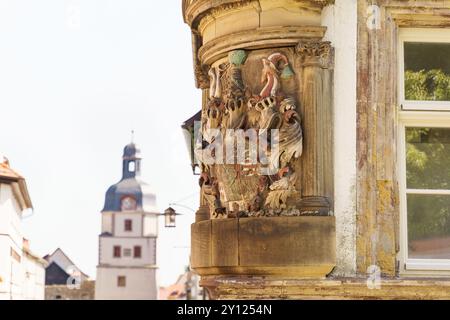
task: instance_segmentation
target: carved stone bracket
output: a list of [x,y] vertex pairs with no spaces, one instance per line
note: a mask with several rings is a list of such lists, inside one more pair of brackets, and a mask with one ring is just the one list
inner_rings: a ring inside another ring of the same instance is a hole
[[210,278],[212,283],[202,282],[214,298],[221,296],[216,292],[217,278],[223,276],[261,276],[274,278],[322,278],[329,274],[336,264],[335,219],[333,215],[333,132],[332,128],[333,48],[329,42],[321,41],[327,29],[322,23],[322,8],[334,0],[184,0],[183,15],[192,32],[193,61],[197,88],[203,89],[201,120],[194,142],[194,152],[201,171],[199,182],[201,189],[200,206],[191,230],[191,267],[203,278]]

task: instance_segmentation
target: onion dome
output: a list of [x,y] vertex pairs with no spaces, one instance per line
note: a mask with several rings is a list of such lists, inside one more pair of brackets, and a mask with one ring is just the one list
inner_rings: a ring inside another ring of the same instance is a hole
[[156,203],[156,196],[151,190],[148,184],[140,179],[141,169],[141,160],[140,151],[134,143],[127,144],[123,151],[123,160],[122,177],[119,182],[109,187],[106,193],[104,207],[102,212],[109,211],[132,211],[157,212]]

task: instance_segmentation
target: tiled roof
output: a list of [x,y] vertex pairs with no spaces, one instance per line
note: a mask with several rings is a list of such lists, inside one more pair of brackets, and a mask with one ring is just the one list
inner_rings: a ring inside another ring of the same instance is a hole
[[10,168],[9,163],[6,159],[3,163],[2,161],[0,164],[0,178],[4,178],[11,179],[15,180],[24,179],[22,176]]
[[0,162],[0,181],[8,183],[12,185],[14,195],[19,203],[22,210],[28,208],[32,208],[32,205],[25,179],[25,178],[15,171],[10,168],[9,162],[5,157],[3,161],[4,162]]
[[44,266],[45,268],[48,264],[47,261],[45,259],[41,258],[30,250],[29,248],[25,248],[24,246],[23,251],[23,253],[31,259]]
[[[76,268],[85,279],[89,279],[89,277],[86,273],[82,272],[68,256],[61,248],[57,248],[52,254],[48,254],[41,258],[45,260],[50,264],[54,262],[55,263],[64,270],[66,264],[67,265],[72,266]],[[63,261],[60,259],[54,259],[54,256],[56,256],[57,252],[61,252],[60,253],[65,261]]]

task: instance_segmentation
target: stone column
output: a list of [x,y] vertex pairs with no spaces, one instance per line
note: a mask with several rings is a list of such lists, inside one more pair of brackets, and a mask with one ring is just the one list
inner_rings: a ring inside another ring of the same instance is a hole
[[302,195],[302,206],[318,211],[323,214],[329,214],[329,210],[332,210],[333,186],[333,151],[332,96],[332,48],[329,42],[313,41],[300,41],[296,48],[297,54],[299,55],[302,73],[300,80],[300,110],[303,122],[304,148],[302,163],[301,185]]

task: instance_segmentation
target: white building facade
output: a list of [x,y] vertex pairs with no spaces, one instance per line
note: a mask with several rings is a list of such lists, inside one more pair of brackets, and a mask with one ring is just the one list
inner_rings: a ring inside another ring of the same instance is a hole
[[9,167],[9,163],[6,161],[0,164],[0,300],[39,300],[44,299],[45,285],[45,270],[46,262],[42,259],[35,255],[29,250],[28,241],[23,238],[21,223],[22,213],[25,209],[31,209],[32,206],[24,178],[15,172]]
[[156,255],[158,220],[156,205],[156,196],[149,191],[148,185],[139,179],[141,167],[139,151],[133,143],[125,147],[123,157],[123,172],[122,179],[116,184],[110,187],[106,194],[105,205],[102,211],[102,231],[99,237],[99,262],[97,270],[95,298],[99,300],[130,299],[157,299],[156,264]]

